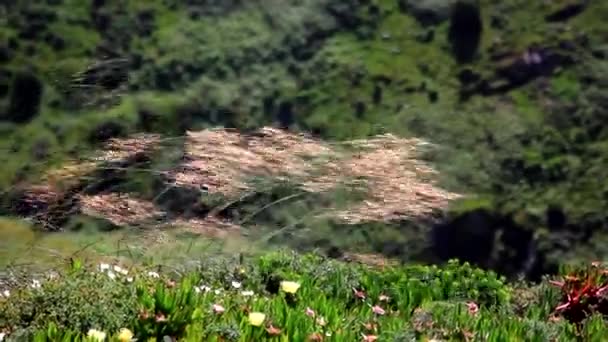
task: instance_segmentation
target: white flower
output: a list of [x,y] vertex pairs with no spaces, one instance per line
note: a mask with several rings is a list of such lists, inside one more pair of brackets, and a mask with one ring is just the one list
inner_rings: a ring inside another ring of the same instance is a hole
[[0,333],[0,342],[3,341],[6,335],[5,333]]
[[114,280],[116,278],[116,274],[114,272],[110,271],[108,271],[107,274],[110,279]]
[[201,292],[201,288],[196,286],[193,287],[194,290],[197,294]]
[[160,276],[157,272],[151,271],[148,272],[148,276],[149,276],[153,278],[159,278]]
[[244,296],[249,297],[254,295],[254,291],[243,291],[240,293]]
[[221,292],[221,290],[219,289],[217,289],[213,292],[217,295],[219,295]]
[[10,291],[8,290],[4,290],[2,293],[3,296],[7,298],[10,296]]
[[205,285],[203,285],[199,287],[200,290],[204,292],[208,292],[212,289],[211,288]]
[[131,282],[133,282],[134,278],[133,277],[130,277],[126,278],[126,281],[130,283]]
[[106,333],[103,333],[105,332],[94,329],[90,329],[87,334],[87,336],[97,341],[104,341],[106,337]]
[[232,287],[233,287],[237,289],[241,288],[242,284],[240,282],[232,281]]
[[100,271],[105,271],[110,269],[110,265],[105,263],[102,263],[99,265]]
[[113,268],[115,272],[125,275],[127,275],[128,274],[128,270],[121,267],[117,265],[116,264]]
[[35,279],[33,279],[32,282],[32,288],[37,289],[41,287],[40,281],[39,281]]

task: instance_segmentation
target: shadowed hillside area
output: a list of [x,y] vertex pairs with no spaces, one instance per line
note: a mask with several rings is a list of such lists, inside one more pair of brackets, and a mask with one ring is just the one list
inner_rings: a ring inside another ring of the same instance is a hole
[[588,0],[525,1],[521,0],[171,0],[124,1],[104,0],[15,0],[0,5],[0,279],[9,279],[16,269],[41,272],[75,260],[181,267],[206,256],[252,258],[283,249],[376,267],[391,265],[443,265],[455,259],[511,280],[539,281],[567,266],[608,259],[608,163],[608,2]]

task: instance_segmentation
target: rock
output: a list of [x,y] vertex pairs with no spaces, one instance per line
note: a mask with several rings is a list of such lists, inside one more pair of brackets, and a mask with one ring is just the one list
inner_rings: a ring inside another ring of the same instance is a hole
[[545,17],[546,21],[551,22],[565,21],[579,14],[584,11],[587,6],[589,2],[588,0],[572,0],[568,1],[563,5]]
[[7,111],[2,118],[17,123],[24,123],[32,119],[38,115],[43,92],[43,84],[33,72],[23,71],[16,74],[14,77]]
[[459,1],[453,6],[450,19],[449,38],[452,47],[452,51],[458,62],[463,63],[470,62],[476,55],[481,39],[483,27],[481,14],[479,6],[475,1]]

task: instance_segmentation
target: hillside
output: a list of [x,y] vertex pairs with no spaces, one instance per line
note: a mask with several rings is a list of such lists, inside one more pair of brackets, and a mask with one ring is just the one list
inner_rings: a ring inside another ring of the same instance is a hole
[[[86,225],[111,230],[135,225],[143,229],[173,222],[215,236],[237,231],[276,245],[286,244],[304,250],[319,248],[335,257],[351,253],[433,263],[456,257],[510,276],[524,275],[537,280],[563,263],[606,258],[608,190],[599,180],[606,179],[606,56],[608,4],[601,1],[563,0],[536,2],[518,0],[492,1],[327,0],[241,1],[186,0],[114,1],[15,1],[3,6],[0,24],[0,154],[3,216],[26,217],[45,230],[73,230]],[[115,154],[155,145],[161,146],[123,164],[94,159],[109,143]],[[60,190],[49,188],[47,172],[59,172]],[[315,160],[294,155],[307,147]],[[29,208],[28,197],[40,202]],[[259,131],[273,133],[259,138]]]

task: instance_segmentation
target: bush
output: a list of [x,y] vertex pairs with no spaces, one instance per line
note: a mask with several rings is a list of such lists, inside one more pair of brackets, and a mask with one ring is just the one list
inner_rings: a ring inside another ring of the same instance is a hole
[[135,295],[135,289],[126,282],[112,280],[106,273],[88,272],[83,270],[73,273],[69,273],[57,278],[42,282],[34,281],[20,288],[12,290],[10,298],[3,304],[4,309],[0,314],[0,326],[10,327],[19,336],[30,339],[33,333],[39,329],[44,329],[52,323],[59,329],[69,329],[85,332],[92,328],[115,330],[126,326],[137,313],[137,303]]
[[253,262],[240,262],[221,259],[208,259],[198,271],[191,270],[174,281],[169,274],[133,269],[128,271],[108,264],[101,264],[99,269],[89,273],[76,261],[71,270],[41,284],[35,282],[11,289],[11,295],[0,296],[0,303],[5,309],[0,314],[0,323],[10,340],[56,341],[60,340],[83,341],[90,329],[103,331],[111,341],[118,341],[120,329],[128,329],[138,341],[161,340],[169,337],[183,341],[239,341],[285,339],[300,341],[330,336],[337,340],[352,341],[395,340],[432,338],[466,340],[472,338],[486,340],[576,340],[577,335],[592,340],[608,333],[604,319],[597,315],[591,317],[578,329],[566,320],[528,313],[545,304],[533,302],[526,315],[510,310],[510,288],[493,274],[453,261],[444,267],[422,266],[394,267],[383,270],[326,260],[319,256],[276,253],[263,256]]

